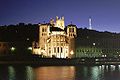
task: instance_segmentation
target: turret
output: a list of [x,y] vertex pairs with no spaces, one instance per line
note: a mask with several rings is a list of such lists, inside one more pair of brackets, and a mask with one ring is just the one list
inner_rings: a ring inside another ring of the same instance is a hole
[[60,28],[64,30],[65,26],[64,19],[64,17],[57,18],[59,17],[57,16],[56,15],[56,20],[55,27],[56,27]]
[[67,26],[67,35],[69,39],[69,56],[71,57],[75,57],[75,52],[74,54],[75,50],[75,37],[77,36],[76,31],[77,30],[76,27],[77,29],[76,25],[71,24]]
[[69,26],[68,24],[67,31],[67,36],[69,36],[71,38],[75,38],[77,35],[76,29],[76,25],[70,24]]

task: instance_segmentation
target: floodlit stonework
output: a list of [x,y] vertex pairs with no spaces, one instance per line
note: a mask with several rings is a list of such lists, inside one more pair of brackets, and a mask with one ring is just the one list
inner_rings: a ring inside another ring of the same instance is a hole
[[64,58],[72,58],[74,56],[75,52],[75,37],[77,36],[76,31],[76,27],[77,29],[76,25],[71,24],[69,25],[65,28],[64,17],[58,18],[57,16],[55,22],[54,19],[51,19],[50,22],[51,23],[39,24],[39,41],[38,43],[34,42],[33,45],[33,54],[43,55],[44,56],[49,57]]

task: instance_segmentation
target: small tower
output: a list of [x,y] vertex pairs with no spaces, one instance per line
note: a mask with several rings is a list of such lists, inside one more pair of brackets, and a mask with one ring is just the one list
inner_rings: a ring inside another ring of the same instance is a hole
[[64,19],[64,17],[57,18],[59,17],[57,16],[56,15],[56,20],[55,27],[58,27],[64,30],[65,26]]
[[89,29],[92,30],[92,20],[90,16],[89,19]]
[[50,25],[46,23],[44,24],[40,24],[39,27],[39,42],[40,50],[41,54],[46,55],[46,48],[47,40],[49,36],[50,30]]
[[75,55],[75,39],[77,36],[77,29],[76,25],[71,24],[67,26],[67,34],[69,41],[69,55],[70,57],[74,57]]
[[53,27],[54,25],[54,19],[51,18],[50,21],[50,23]]
[[67,31],[67,36],[69,36],[69,38],[75,38],[77,36],[76,29],[76,25],[70,24],[69,26],[68,24]]

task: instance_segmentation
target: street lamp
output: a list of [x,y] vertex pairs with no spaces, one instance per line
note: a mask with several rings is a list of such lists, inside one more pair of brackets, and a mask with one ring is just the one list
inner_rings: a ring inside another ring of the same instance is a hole
[[15,51],[15,47],[11,47],[11,51]]
[[95,44],[97,43],[93,43],[93,46],[97,45]]

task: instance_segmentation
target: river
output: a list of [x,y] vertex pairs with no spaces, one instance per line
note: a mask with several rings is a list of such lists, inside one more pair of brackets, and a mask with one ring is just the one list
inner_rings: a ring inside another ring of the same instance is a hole
[[120,80],[120,65],[111,65],[107,66],[109,65],[93,66],[42,66],[38,67],[24,66],[20,65],[12,66],[13,65],[9,66],[1,65],[0,68],[0,80]]

